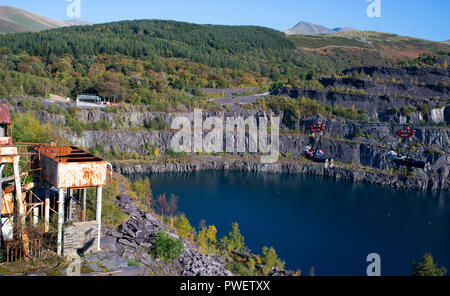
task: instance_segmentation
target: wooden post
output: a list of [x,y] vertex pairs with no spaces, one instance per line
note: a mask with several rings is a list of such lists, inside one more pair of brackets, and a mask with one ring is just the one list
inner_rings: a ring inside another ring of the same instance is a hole
[[19,217],[18,222],[19,228],[19,232],[21,235],[22,243],[22,247],[25,259],[26,260],[28,259],[29,247],[28,235],[26,229],[26,210],[22,194],[20,178],[20,173],[19,162],[20,156],[15,156],[13,160],[13,166],[15,185],[15,192],[16,200],[18,207],[18,213]]

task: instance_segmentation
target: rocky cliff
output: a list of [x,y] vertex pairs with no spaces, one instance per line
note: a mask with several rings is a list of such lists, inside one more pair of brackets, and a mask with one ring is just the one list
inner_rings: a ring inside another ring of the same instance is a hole
[[[324,77],[319,79],[321,89],[311,90],[297,88],[283,87],[273,91],[273,95],[286,96],[293,98],[308,97],[319,101],[326,105],[337,107],[354,108],[359,111],[364,110],[368,112],[370,118],[382,121],[400,120],[401,123],[413,122],[450,123],[450,118],[448,114],[450,110],[450,70],[445,68],[409,67],[398,68],[392,67],[362,67],[345,70],[340,77]],[[416,108],[418,112],[403,112],[397,111],[407,106]],[[401,115],[408,118],[400,119]]]
[[[359,180],[371,182],[372,175],[363,174],[359,175],[354,172],[361,166],[382,170],[393,168],[393,163],[387,158],[387,151],[400,147],[404,154],[408,151],[412,157],[431,163],[431,172],[425,173],[419,169],[418,175],[422,181],[416,184],[402,180],[405,186],[416,188],[449,189],[448,181],[450,158],[450,130],[444,127],[430,126],[416,126],[416,136],[413,143],[415,150],[408,150],[405,144],[401,144],[395,136],[395,132],[401,125],[377,123],[363,123],[341,119],[321,118],[322,122],[326,125],[327,132],[320,142],[320,149],[324,151],[328,157],[335,159],[339,163],[349,165],[354,168],[345,173],[341,171],[335,173],[318,171],[299,164],[282,164],[265,167],[254,164],[228,164],[217,158],[213,161],[203,162],[200,158],[198,162],[183,164],[158,164],[138,165],[131,167],[117,167],[119,171],[123,173],[179,172],[214,169],[232,169],[275,172],[290,172],[313,173],[351,180]],[[101,146],[105,151],[112,150],[128,153],[134,152],[143,155],[150,155],[146,145],[150,143],[163,153],[170,148],[173,132],[166,131],[138,132],[131,133],[126,131],[85,131],[81,135],[73,134],[65,134],[68,140],[76,145],[87,148]],[[280,152],[282,156],[287,156],[295,160],[301,160],[303,147],[309,144],[319,144],[308,135],[292,135],[283,132],[280,136]],[[308,130],[309,125],[315,122],[316,117],[303,119],[299,123],[302,130]],[[380,184],[391,186],[396,186],[396,179],[390,178],[381,178]]]

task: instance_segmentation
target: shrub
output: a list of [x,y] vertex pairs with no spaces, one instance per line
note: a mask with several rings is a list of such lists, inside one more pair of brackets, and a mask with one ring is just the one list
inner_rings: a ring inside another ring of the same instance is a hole
[[169,126],[165,120],[161,117],[158,117],[154,119],[145,119],[144,121],[144,127],[150,130],[166,130],[170,127]]
[[184,153],[182,152],[176,152],[171,148],[169,148],[165,153],[166,155],[174,157],[180,157],[184,155]]
[[426,104],[419,104],[418,107],[419,111],[424,115],[428,114],[429,110],[429,106]]
[[160,231],[158,234],[156,239],[154,243],[153,251],[153,255],[167,262],[168,261],[179,257],[182,253],[184,249],[183,243],[180,239],[176,239],[171,237],[165,232]]
[[274,248],[272,246],[271,248],[263,247],[262,252],[262,254],[261,258],[263,263],[265,267],[264,269],[264,273],[267,274],[273,266],[280,269],[284,269],[285,263],[285,262],[279,259]]
[[417,111],[417,107],[413,106],[406,106],[402,108],[401,112],[403,116],[410,116],[413,112]]
[[128,266],[139,267],[141,265],[139,261],[137,260],[130,260],[132,259],[128,260]]

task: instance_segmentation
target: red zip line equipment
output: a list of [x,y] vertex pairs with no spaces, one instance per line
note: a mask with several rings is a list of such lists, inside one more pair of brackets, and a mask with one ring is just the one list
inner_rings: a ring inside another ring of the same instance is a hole
[[313,147],[309,145],[304,148],[304,156],[309,159],[315,162],[320,163],[324,163],[326,168],[327,167],[333,167],[334,165],[334,160],[325,158],[325,155],[321,149],[320,151],[320,146],[322,138],[323,133],[325,129],[325,125],[319,120],[317,123],[310,125],[310,130],[312,134],[313,139],[316,135],[320,135],[320,137],[317,145],[313,145],[317,147]]
[[[411,168],[418,168],[423,169],[427,172],[430,168],[430,164],[427,162],[422,161],[413,159],[409,157],[409,150],[407,156],[400,156],[394,151],[390,151],[389,156],[392,161],[399,166],[405,166]],[[415,135],[415,130],[409,126],[408,127],[403,129],[397,130],[396,135],[400,138],[406,140],[412,141],[412,140]]]
[[310,130],[314,135],[317,134],[323,134],[325,127],[325,125],[320,122],[322,121],[318,121],[317,123],[310,125]]
[[415,134],[415,130],[408,126],[407,128],[398,130],[396,133],[397,136],[403,139],[411,139],[413,138]]

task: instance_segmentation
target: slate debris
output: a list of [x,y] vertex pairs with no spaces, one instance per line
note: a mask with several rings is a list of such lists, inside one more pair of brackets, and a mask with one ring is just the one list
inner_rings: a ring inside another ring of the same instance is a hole
[[[162,230],[167,231],[173,238],[180,238],[174,233],[169,231],[167,225],[160,223],[157,218],[150,213],[143,212],[138,206],[133,203],[131,198],[122,192],[118,198],[118,204],[122,209],[122,211],[130,216],[129,220],[121,225],[118,229],[107,229],[104,233],[102,240],[102,246],[103,252],[92,254],[84,258],[89,267],[95,271],[99,271],[99,265],[110,272],[104,275],[119,276],[167,275],[180,276],[230,276],[234,275],[230,271],[226,270],[221,260],[201,253],[197,250],[187,240],[182,239],[184,246],[184,250],[180,257],[169,262],[165,262],[151,255],[152,246],[158,232]],[[97,266],[97,268],[91,268]]]

